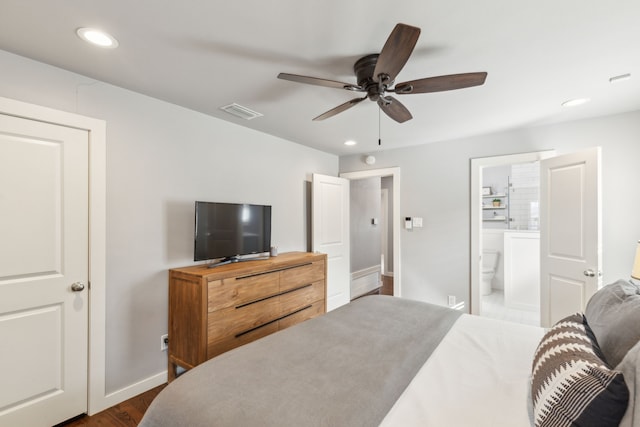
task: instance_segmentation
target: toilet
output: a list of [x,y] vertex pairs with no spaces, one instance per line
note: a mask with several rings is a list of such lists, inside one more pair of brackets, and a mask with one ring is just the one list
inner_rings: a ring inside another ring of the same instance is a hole
[[499,252],[495,250],[489,249],[483,250],[482,263],[482,274],[481,291],[481,295],[487,295],[491,294],[492,290],[492,282],[498,264]]

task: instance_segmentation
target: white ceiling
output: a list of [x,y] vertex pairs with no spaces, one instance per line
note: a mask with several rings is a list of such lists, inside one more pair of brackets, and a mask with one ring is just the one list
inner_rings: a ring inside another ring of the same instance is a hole
[[[518,0],[325,0],[321,1],[279,0],[271,1],[171,0],[0,0],[0,49],[11,52],[318,149],[337,154],[361,153],[458,138],[511,128],[640,110],[640,0],[539,0],[534,2]],[[401,125],[382,114],[380,124],[377,104],[366,101],[326,121],[312,122],[312,118],[359,95],[345,90],[300,84],[276,79],[279,71],[355,83],[352,66],[360,56],[379,52],[398,21],[423,29],[411,59],[397,77],[397,82],[445,74],[485,71],[489,73],[484,86],[439,93],[406,95],[399,98],[415,118]],[[113,34],[121,45],[115,50],[92,48],[74,35],[77,27],[99,27]],[[218,109],[235,102],[265,115],[250,121],[236,118]],[[560,107],[561,102],[578,97],[591,97],[591,103],[570,109]],[[611,85],[608,78],[630,72],[632,79]],[[359,142],[354,148],[342,143],[349,138]],[[379,126],[383,145],[378,147]]]

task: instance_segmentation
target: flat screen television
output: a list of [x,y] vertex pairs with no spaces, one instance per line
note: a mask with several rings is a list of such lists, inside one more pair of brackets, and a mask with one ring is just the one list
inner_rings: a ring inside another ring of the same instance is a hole
[[240,261],[244,255],[258,254],[270,251],[271,241],[271,206],[263,205],[195,201],[194,261],[213,260],[220,259],[215,265]]

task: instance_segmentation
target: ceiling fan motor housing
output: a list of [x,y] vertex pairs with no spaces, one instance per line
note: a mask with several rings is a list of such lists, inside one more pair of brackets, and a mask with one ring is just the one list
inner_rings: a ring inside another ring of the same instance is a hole
[[359,59],[354,65],[354,72],[356,76],[358,85],[366,91],[369,99],[376,102],[380,96],[383,95],[387,87],[394,82],[385,82],[381,84],[373,80],[373,74],[378,60],[379,54],[370,54]]

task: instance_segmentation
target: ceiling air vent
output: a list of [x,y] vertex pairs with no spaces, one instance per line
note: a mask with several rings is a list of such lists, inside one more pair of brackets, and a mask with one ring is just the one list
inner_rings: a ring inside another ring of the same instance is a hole
[[247,120],[250,120],[259,117],[263,116],[263,114],[257,112],[249,109],[243,106],[234,103],[220,108],[222,110],[237,117]]

